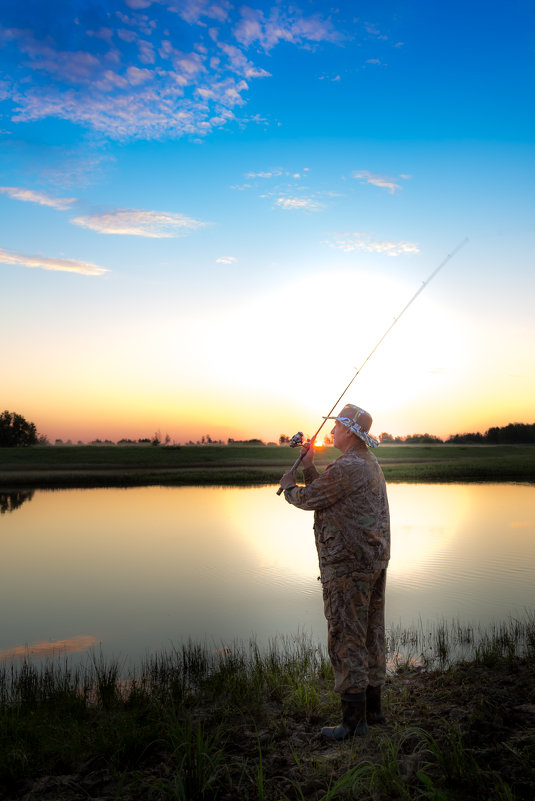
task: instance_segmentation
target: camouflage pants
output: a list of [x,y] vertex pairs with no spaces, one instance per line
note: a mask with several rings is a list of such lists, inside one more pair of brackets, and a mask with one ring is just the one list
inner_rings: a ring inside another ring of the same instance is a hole
[[385,599],[386,569],[381,569],[375,573],[357,574],[332,578],[323,585],[324,608],[328,626],[328,651],[334,669],[335,681],[334,691],[342,694],[363,691],[368,684],[375,686],[384,684],[386,671],[385,648],[385,625],[384,621]]

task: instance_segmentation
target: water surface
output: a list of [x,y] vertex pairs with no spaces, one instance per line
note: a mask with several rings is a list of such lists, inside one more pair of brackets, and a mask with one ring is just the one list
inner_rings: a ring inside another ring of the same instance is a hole
[[[37,491],[1,503],[0,534],[3,554],[0,596],[3,619],[0,635],[0,657],[16,656],[30,646],[36,654],[46,654],[52,649],[81,654],[92,645],[101,646],[104,654],[137,662],[147,653],[170,648],[191,639],[209,643],[215,648],[254,637],[262,644],[277,636],[305,632],[325,644],[325,625],[312,527],[313,515],[290,506],[275,494],[276,488],[150,487],[146,488]],[[392,553],[387,592],[387,623],[391,626],[429,625],[451,619],[483,625],[535,611],[535,487],[519,485],[438,485],[392,484],[388,487],[392,520]]]

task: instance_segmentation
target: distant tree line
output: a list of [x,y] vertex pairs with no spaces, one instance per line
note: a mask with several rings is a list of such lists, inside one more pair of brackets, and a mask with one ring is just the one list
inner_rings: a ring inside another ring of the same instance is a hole
[[403,437],[394,437],[387,433],[381,433],[379,439],[382,444],[456,444],[535,444],[535,424],[510,423],[506,426],[489,428],[484,434],[476,433],[455,434],[444,440],[429,434],[416,434]]
[[227,441],[227,445],[235,445],[258,446],[265,446],[265,444],[262,440],[257,438],[253,438],[248,440],[235,440],[230,437]]
[[381,444],[443,444],[445,440],[427,433],[393,437],[391,434],[384,432],[379,435],[378,439]]
[[[511,423],[506,426],[489,428],[484,434],[478,433],[455,434],[445,440],[427,433],[395,437],[384,431],[379,436],[380,444],[535,444],[535,424]],[[0,447],[19,447],[39,444],[44,445],[50,444],[45,435],[38,435],[34,422],[29,422],[20,414],[6,410],[0,414]],[[117,441],[117,445],[133,445],[170,446],[171,437],[158,431],[153,436],[135,440],[123,438]],[[265,442],[259,438],[240,440],[228,438],[227,445],[265,446]],[[190,440],[186,445],[223,445],[223,440],[215,440],[208,434],[202,436],[201,440],[194,442]],[[115,445],[111,440],[95,439],[88,444],[95,445]],[[278,443],[280,446],[289,444],[291,437],[281,433]],[[70,440],[55,439],[55,445],[73,445]],[[326,436],[322,441],[327,445],[332,444],[332,437]],[[77,445],[84,445],[79,440]],[[268,443],[269,446],[277,443]]]
[[491,427],[483,435],[478,433],[459,434],[451,436],[447,441],[457,444],[535,444],[535,424],[511,423],[503,427]]

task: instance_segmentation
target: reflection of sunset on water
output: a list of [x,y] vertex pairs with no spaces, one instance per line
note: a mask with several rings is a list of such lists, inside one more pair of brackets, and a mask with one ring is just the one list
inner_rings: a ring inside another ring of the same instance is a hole
[[[216,648],[253,637],[263,644],[275,636],[291,636],[302,630],[323,644],[325,628],[312,516],[294,508],[276,494],[277,487],[152,487],[126,489],[35,491],[32,501],[1,517],[4,573],[0,588],[0,606],[9,610],[0,632],[0,659],[68,654],[71,659],[87,659],[86,650],[97,644],[105,655],[136,659],[192,639]],[[387,626],[456,618],[481,625],[535,608],[535,554],[534,487],[517,485],[388,484],[392,521],[392,552],[387,589]]]
[[388,484],[388,491],[392,523],[392,558],[389,568],[389,578],[399,578],[416,583],[424,580],[428,583],[430,579],[429,571],[425,578],[419,575],[423,570],[430,571],[427,562],[432,555],[443,551],[459,532],[463,522],[469,502],[468,494],[460,486],[428,485],[424,494],[420,490],[420,485],[412,484]]
[[256,555],[259,567],[272,568],[285,572],[280,574],[280,580],[288,580],[292,577],[315,578],[318,574],[318,562],[313,533],[313,513],[305,514],[299,513],[285,501],[284,497],[276,498],[274,487],[250,488],[236,495],[228,493],[223,496],[225,511],[235,529]]
[[4,650],[0,650],[0,660],[23,659],[36,656],[43,657],[56,657],[68,654],[79,653],[86,651],[98,643],[97,638],[91,635],[80,635],[67,639],[59,640],[52,642],[40,642],[29,645],[19,646]]

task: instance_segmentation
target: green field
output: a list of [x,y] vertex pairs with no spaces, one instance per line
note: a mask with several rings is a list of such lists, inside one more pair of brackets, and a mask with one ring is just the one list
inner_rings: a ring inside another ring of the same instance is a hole
[[[37,446],[26,448],[0,448],[0,488],[38,488],[165,485],[238,485],[275,484],[296,459],[299,452],[286,447],[258,446],[182,446],[161,447],[127,446]],[[503,481],[535,483],[535,446],[529,445],[383,445],[376,452],[388,482],[436,482]],[[340,455],[333,447],[317,452],[316,463],[320,469]]]

